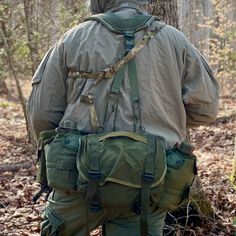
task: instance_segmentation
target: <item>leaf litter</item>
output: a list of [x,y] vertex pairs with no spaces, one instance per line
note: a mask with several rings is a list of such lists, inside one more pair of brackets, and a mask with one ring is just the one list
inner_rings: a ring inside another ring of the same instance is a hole
[[[221,107],[218,119],[210,125],[197,128],[191,130],[191,141],[195,146],[195,153],[198,158],[198,175],[202,186],[213,208],[217,215],[217,220],[211,220],[197,224],[193,223],[183,230],[181,226],[177,227],[172,235],[234,235],[236,222],[236,192],[228,178],[232,172],[234,155],[234,144],[236,129],[236,103],[235,98],[228,97],[220,99]],[[39,235],[39,226],[45,202],[42,197],[35,205],[32,200],[33,195],[39,190],[39,186],[35,181],[36,169],[34,164],[30,168],[0,173],[0,231],[2,236],[34,236]],[[0,107],[0,166],[30,162],[34,163],[36,158],[33,146],[28,142],[26,132],[25,123],[21,107],[18,101],[9,101],[6,97],[0,96],[0,104],[8,104]],[[91,233],[92,236],[101,235],[100,227]]]

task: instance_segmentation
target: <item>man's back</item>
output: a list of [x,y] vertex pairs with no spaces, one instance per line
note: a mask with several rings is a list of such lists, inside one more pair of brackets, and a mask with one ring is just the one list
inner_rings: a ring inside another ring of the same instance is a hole
[[[217,111],[217,86],[211,71],[205,61],[180,32],[170,26],[165,26],[135,58],[137,69],[141,106],[141,117],[145,131],[165,138],[167,148],[172,147],[176,142],[180,143],[185,138],[186,126],[186,113],[185,108],[187,108],[187,126],[207,123],[213,120]],[[96,81],[71,78],[66,75],[67,71],[99,71],[118,61],[125,55],[124,42],[124,36],[111,32],[98,22],[88,21],[71,30],[64,35],[61,40],[51,53],[44,72],[45,76],[34,76],[35,80],[41,79],[41,88],[46,90],[40,104],[33,104],[34,109],[41,111],[37,119],[45,119],[51,107],[57,107],[58,111],[50,115],[54,124],[60,120],[60,127],[75,128],[88,132],[92,130],[89,117],[89,108],[80,102],[80,98]],[[130,99],[130,88],[127,75],[122,86],[117,117],[116,130],[133,131],[132,107]],[[107,96],[113,79],[107,79],[96,85],[94,93],[95,97],[95,107],[98,112],[99,120],[103,122]],[[112,130],[114,115],[111,111],[106,119],[105,130]],[[137,14],[134,9],[128,9],[115,13],[124,18]],[[142,38],[144,31],[136,33],[135,42]],[[154,30],[158,22],[154,22],[150,28]],[[55,66],[55,71],[50,68]],[[211,87],[212,82],[216,87]],[[39,127],[39,130],[47,128]],[[41,109],[45,110],[44,115]],[[62,114],[65,108],[64,117]]]

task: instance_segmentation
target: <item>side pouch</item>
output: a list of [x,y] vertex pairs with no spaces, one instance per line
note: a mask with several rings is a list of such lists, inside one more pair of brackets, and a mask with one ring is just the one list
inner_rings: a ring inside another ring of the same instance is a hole
[[180,148],[175,148],[168,151],[166,155],[167,165],[167,173],[166,173],[164,189],[160,200],[158,204],[160,208],[163,208],[169,211],[172,211],[184,204],[188,200],[191,186],[195,177],[197,173],[196,164],[196,156],[191,153],[193,152],[188,152],[186,147],[192,147],[187,143],[182,143]]
[[42,185],[48,184],[47,183],[46,166],[45,153],[44,149],[45,145],[53,140],[56,134],[55,130],[46,130],[48,131],[44,131],[40,132],[39,137],[37,151],[38,149],[38,157],[37,164],[38,164],[36,181]]
[[80,144],[80,138],[81,136],[79,132],[63,132],[57,134],[53,141],[45,146],[46,168],[46,172],[47,176],[48,184],[51,188],[58,189],[65,191],[77,191],[77,183],[78,173],[76,165],[76,158],[77,154]]

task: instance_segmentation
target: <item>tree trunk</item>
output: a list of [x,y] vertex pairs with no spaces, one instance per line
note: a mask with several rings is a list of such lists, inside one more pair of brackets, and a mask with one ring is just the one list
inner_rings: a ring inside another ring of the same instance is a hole
[[157,16],[162,20],[168,24],[171,25],[176,28],[179,28],[178,21],[178,13],[177,0],[153,0],[150,7],[149,11],[152,15],[156,15]]
[[1,79],[0,77],[0,95],[4,94],[8,94],[8,90],[5,79]]
[[24,6],[25,20],[27,33],[28,41],[28,45],[30,52],[31,62],[31,66],[32,76],[38,67],[40,61],[38,51],[36,35],[37,34],[36,29],[36,23],[34,19],[35,9],[36,4],[35,0],[24,0]]

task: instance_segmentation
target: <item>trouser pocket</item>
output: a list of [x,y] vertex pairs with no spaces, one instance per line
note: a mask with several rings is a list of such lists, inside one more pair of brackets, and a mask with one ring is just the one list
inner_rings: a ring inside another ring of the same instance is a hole
[[62,230],[64,223],[63,219],[62,219],[58,216],[56,214],[51,208],[50,210],[47,206],[43,215],[43,220],[41,224],[41,236],[58,236],[60,235],[60,231]]

